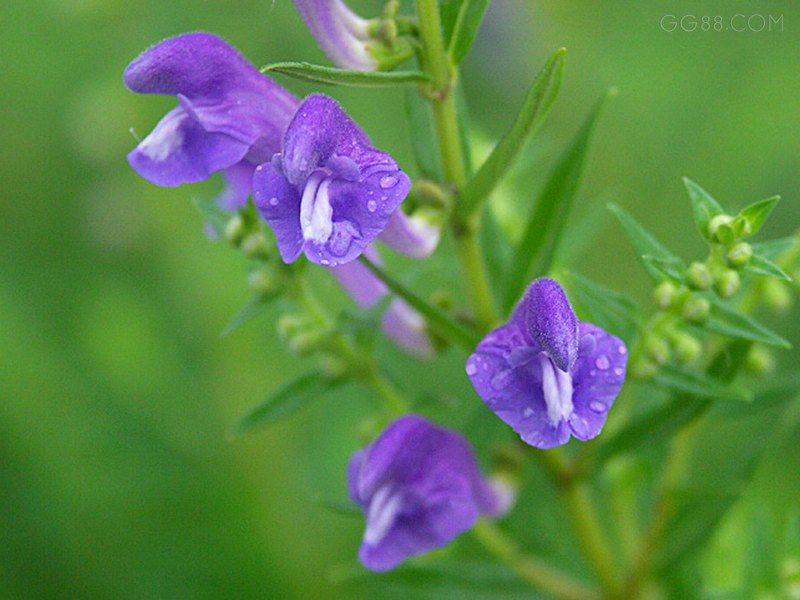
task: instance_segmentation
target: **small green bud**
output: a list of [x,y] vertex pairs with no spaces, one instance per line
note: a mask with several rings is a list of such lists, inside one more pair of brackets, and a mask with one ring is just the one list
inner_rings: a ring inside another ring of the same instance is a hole
[[224,231],[224,235],[227,241],[235,246],[238,246],[244,236],[246,229],[244,221],[241,215],[237,213],[232,216],[225,225]]
[[308,320],[299,314],[287,313],[280,316],[278,319],[276,327],[279,337],[285,342],[295,335],[299,333],[309,325]]
[[742,216],[737,216],[732,224],[732,228],[735,235],[738,238],[746,237],[752,234],[752,223],[746,218]]
[[739,290],[741,282],[739,274],[736,271],[728,269],[717,275],[714,282],[714,287],[721,298],[729,298],[735,295]]
[[720,214],[711,219],[708,226],[710,237],[715,240],[726,244],[732,242],[734,237],[734,233],[731,225],[733,221],[733,217],[724,214]]
[[726,256],[726,259],[729,265],[734,268],[744,268],[750,260],[753,254],[752,246],[746,242],[739,242],[729,249]]
[[259,268],[251,271],[248,275],[247,279],[249,288],[254,292],[261,295],[266,296],[273,294],[279,287],[278,274],[272,269]]
[[707,298],[693,294],[685,302],[682,308],[682,317],[689,321],[696,323],[703,323],[707,318],[710,311],[710,303]]
[[658,370],[658,366],[650,360],[644,359],[640,359],[635,365],[633,369],[633,375],[636,379],[643,380],[648,380],[653,378],[656,374]]
[[702,350],[702,346],[699,340],[688,334],[682,332],[674,336],[673,343],[676,359],[682,364],[689,364],[696,360],[699,356]]
[[320,368],[323,374],[328,378],[332,380],[338,379],[344,376],[347,372],[348,368],[347,363],[340,358],[326,353],[320,357]]
[[783,313],[791,308],[793,301],[793,297],[790,289],[788,285],[782,281],[774,279],[766,279],[763,283],[763,288],[764,300],[768,308],[775,312]]
[[706,290],[710,288],[712,284],[712,276],[708,268],[705,263],[695,261],[690,264],[687,270],[687,277],[692,288],[699,290]]
[[659,284],[654,291],[654,300],[657,306],[662,310],[666,310],[672,306],[676,299],[678,290],[674,284],[670,281],[666,280]]
[[321,345],[322,337],[319,332],[313,331],[307,331],[307,332],[294,335],[288,341],[288,347],[291,352],[298,356],[305,356],[319,349]]
[[670,354],[669,344],[662,337],[650,336],[647,341],[645,346],[647,354],[657,365],[663,365],[669,360]]
[[263,232],[256,232],[248,235],[241,241],[241,250],[248,258],[266,258],[269,254],[269,247],[267,239]]
[[745,367],[750,374],[762,376],[774,371],[775,367],[775,360],[773,354],[767,349],[762,346],[754,345],[748,353],[745,363]]

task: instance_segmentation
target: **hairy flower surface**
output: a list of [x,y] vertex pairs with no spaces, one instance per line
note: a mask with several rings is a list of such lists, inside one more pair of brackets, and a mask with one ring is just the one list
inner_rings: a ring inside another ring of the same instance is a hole
[[300,103],[293,95],[260,73],[229,44],[215,35],[198,31],[167,39],[145,51],[126,68],[124,78],[126,86],[134,92],[177,96],[179,105],[168,113],[128,156],[129,163],[143,177],[160,186],[172,186],[205,180],[214,172],[224,170],[228,184],[220,200],[224,207],[232,209],[244,206],[251,189],[253,173],[257,165],[268,160],[279,150],[282,137]]
[[378,63],[368,50],[371,39],[369,33],[369,22],[356,14],[341,0],[294,0],[295,5],[320,47],[337,67],[341,68],[368,71],[372,71],[378,69]]
[[314,263],[333,267],[356,259],[372,241],[382,233],[410,189],[410,180],[399,168],[390,155],[374,148],[369,139],[334,100],[324,95],[315,94],[305,98],[284,135],[281,153],[274,156],[271,162],[258,166],[254,178],[254,198],[259,211],[275,232],[281,257],[287,263],[294,262],[302,252]]
[[[434,354],[434,346],[427,332],[424,318],[403,300],[398,297],[391,301],[382,318],[382,329],[386,336],[406,351],[420,358],[431,358]],[[356,261],[329,269],[333,275],[348,294],[362,309],[368,309],[374,306],[389,293],[387,287],[364,265]],[[379,262],[379,255],[369,246],[364,253],[372,262]]]
[[407,415],[396,420],[373,442],[353,455],[349,462],[347,475],[349,495],[365,511],[366,527],[358,558],[369,569],[379,571],[392,569],[409,557],[446,545],[457,536],[472,527],[480,515],[496,516],[505,509],[505,500],[481,474],[471,447],[463,437],[452,431],[438,427],[415,415]]
[[578,320],[562,288],[553,279],[541,278],[531,284],[507,323],[488,334],[467,361],[466,371],[477,393],[496,414],[516,431],[527,444],[543,449],[565,444],[571,436],[584,441],[599,434],[626,376],[627,348],[623,342],[595,325]]

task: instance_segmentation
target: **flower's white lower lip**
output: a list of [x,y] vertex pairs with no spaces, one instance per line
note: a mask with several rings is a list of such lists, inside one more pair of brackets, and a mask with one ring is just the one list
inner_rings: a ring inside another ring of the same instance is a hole
[[400,493],[393,489],[391,485],[387,484],[381,487],[374,493],[369,505],[366,520],[366,528],[364,538],[365,543],[373,545],[381,541],[387,534],[396,520],[402,506],[402,498]]
[[300,206],[300,223],[304,240],[322,244],[329,240],[333,230],[332,211],[328,190],[331,182],[330,178],[326,178],[323,173],[314,173],[308,179],[305,185]]
[[540,357],[540,363],[542,370],[542,388],[549,421],[554,426],[558,426],[561,422],[569,419],[574,409],[572,401],[573,389],[571,375],[557,368],[546,354],[542,353]]

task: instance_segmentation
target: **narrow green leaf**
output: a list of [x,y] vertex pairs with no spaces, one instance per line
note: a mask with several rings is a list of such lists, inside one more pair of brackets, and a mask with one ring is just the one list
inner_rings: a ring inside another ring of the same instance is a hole
[[342,69],[312,64],[305,62],[281,62],[267,65],[261,68],[261,72],[277,72],[298,79],[318,83],[356,87],[387,87],[407,85],[418,85],[429,81],[428,75],[420,71],[365,71]]
[[748,316],[738,312],[713,296],[708,296],[712,304],[711,314],[704,324],[706,330],[731,338],[759,342],[773,346],[789,349],[791,345],[787,340]]
[[693,209],[694,220],[698,230],[704,238],[710,239],[708,227],[710,221],[713,217],[724,213],[724,210],[715,199],[702,188],[690,179],[685,177],[683,181],[685,185],[691,201]]
[[593,132],[599,116],[608,99],[617,94],[613,88],[596,103],[573,140],[561,156],[548,177],[529,218],[511,262],[511,269],[505,291],[503,308],[510,308],[516,300],[528,282],[531,271],[537,274],[544,274],[549,271],[557,251],[561,234],[566,223],[571,206],[576,196]]
[[454,320],[445,312],[422,299],[378,266],[362,255],[360,259],[391,291],[403,299],[412,307],[426,318],[429,326],[445,338],[460,345],[471,352],[481,339],[479,334]]
[[764,223],[780,200],[780,196],[775,196],[759,201],[748,206],[741,210],[737,218],[746,220],[750,226],[750,233],[747,235],[755,235],[760,230]]
[[449,41],[448,52],[453,65],[458,65],[465,57],[475,38],[489,0],[464,0],[461,4]]
[[565,282],[570,293],[570,297],[581,319],[593,323],[614,334],[619,336],[627,343],[631,342],[637,330],[638,306],[629,298],[615,291],[594,282],[574,272],[566,272]]
[[500,141],[472,179],[467,184],[459,195],[458,209],[465,215],[473,214],[484,201],[488,198],[492,191],[509,170],[528,140],[544,121],[557,96],[561,83],[563,71],[563,61],[566,50],[562,47],[552,55],[537,76],[512,127]]
[[231,218],[231,214],[220,207],[215,198],[211,197],[197,197],[192,200],[200,213],[205,223],[211,227],[217,237],[222,236],[229,219]]
[[270,300],[259,295],[254,297],[237,312],[226,325],[220,333],[220,337],[226,337],[254,318],[262,314],[268,305]]
[[791,277],[787,274],[776,264],[764,256],[757,254],[753,254],[745,269],[748,272],[760,275],[773,277],[787,281],[792,281]]
[[645,264],[662,274],[662,278],[668,278],[685,284],[686,278],[685,274],[686,268],[682,260],[675,257],[666,258],[649,255],[643,255],[641,258]]
[[320,506],[335,513],[345,516],[352,517],[358,517],[363,514],[362,510],[352,501],[348,499],[342,499],[342,500],[326,498],[323,498],[318,501]]
[[450,44],[461,9],[466,0],[440,0],[440,14],[443,36],[446,48]]
[[[648,273],[657,281],[663,280],[664,276],[660,267],[655,266],[654,262],[659,260],[661,264],[669,264],[682,271],[686,269],[683,262],[662,244],[648,231],[631,216],[628,212],[618,205],[611,203],[609,208],[619,220],[633,245],[636,254],[641,258]],[[643,257],[648,257],[647,261]]]
[[405,95],[405,110],[411,136],[412,149],[418,170],[423,177],[436,181],[442,181],[438,152],[437,143],[433,133],[434,129],[433,120],[431,112],[430,103],[425,101],[416,90],[408,89]]
[[492,291],[501,290],[506,278],[511,254],[511,248],[507,237],[502,231],[490,206],[486,206],[482,215],[480,232],[481,246],[484,250],[486,264],[492,266],[488,270]]
[[788,237],[771,240],[763,242],[757,242],[752,244],[754,254],[758,254],[771,260],[775,260],[798,243],[798,236],[788,236]]
[[317,373],[309,373],[284,386],[250,411],[234,426],[232,433],[236,436],[241,435],[255,428],[276,422],[296,412],[308,404],[317,399],[325,392],[334,388],[340,381],[326,378]]
[[706,374],[689,371],[685,369],[670,365],[665,365],[660,368],[657,375],[653,378],[653,383],[658,386],[669,390],[673,392],[687,394],[696,398],[707,398],[727,400],[735,400],[747,402],[752,401],[752,393],[741,386],[720,381]]

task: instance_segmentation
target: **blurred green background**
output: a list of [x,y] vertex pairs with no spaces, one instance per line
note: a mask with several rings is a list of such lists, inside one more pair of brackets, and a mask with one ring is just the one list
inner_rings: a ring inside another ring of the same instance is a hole
[[[248,298],[243,260],[236,253],[205,238],[191,196],[212,193],[220,182],[171,190],[152,187],[129,169],[124,156],[136,142],[128,129],[145,135],[174,100],[136,96],[122,88],[121,71],[142,49],[167,36],[201,28],[223,35],[257,64],[281,60],[326,62],[288,0],[29,0],[0,6],[2,113],[0,255],[0,596],[94,598],[359,597],[327,579],[330,568],[352,563],[361,533],[361,521],[321,509],[320,500],[344,498],[344,464],[358,444],[358,422],[374,404],[360,388],[346,387],[275,428],[232,441],[225,435],[236,418],[270,391],[313,364],[286,356],[275,334],[273,313],[221,340],[219,331]],[[593,217],[593,236],[576,251],[571,265],[582,273],[646,301],[650,285],[618,229],[602,208],[610,199],[624,205],[685,258],[702,257],[680,176],[689,175],[732,209],[779,192],[785,198],[765,232],[767,238],[788,234],[798,226],[800,187],[800,4],[794,1],[659,1],[494,0],[462,75],[475,129],[493,140],[509,125],[534,74],[551,50],[563,45],[569,49],[565,86],[550,118],[529,151],[540,178],[598,96],[612,83],[621,91],[601,121],[574,218],[577,224]],[[744,543],[736,526],[764,507],[777,526],[800,496],[800,443],[795,419],[768,436],[767,450],[755,480],[725,523],[705,564],[720,587],[735,586]],[[329,88],[380,146],[393,151],[402,166],[414,171],[400,93]],[[456,349],[432,364],[417,365],[380,341],[380,352],[396,373],[451,398],[458,407],[480,402],[459,377],[464,356]],[[662,15],[737,15],[783,16],[783,30],[742,32],[663,31]],[[571,561],[556,524],[530,506],[519,511],[512,522],[521,539]],[[797,313],[771,320],[787,337],[800,342]],[[516,198],[523,207],[534,198],[542,180],[532,176]],[[378,14],[382,2],[352,2],[365,14]],[[301,95],[313,89],[282,78],[284,84]]]

